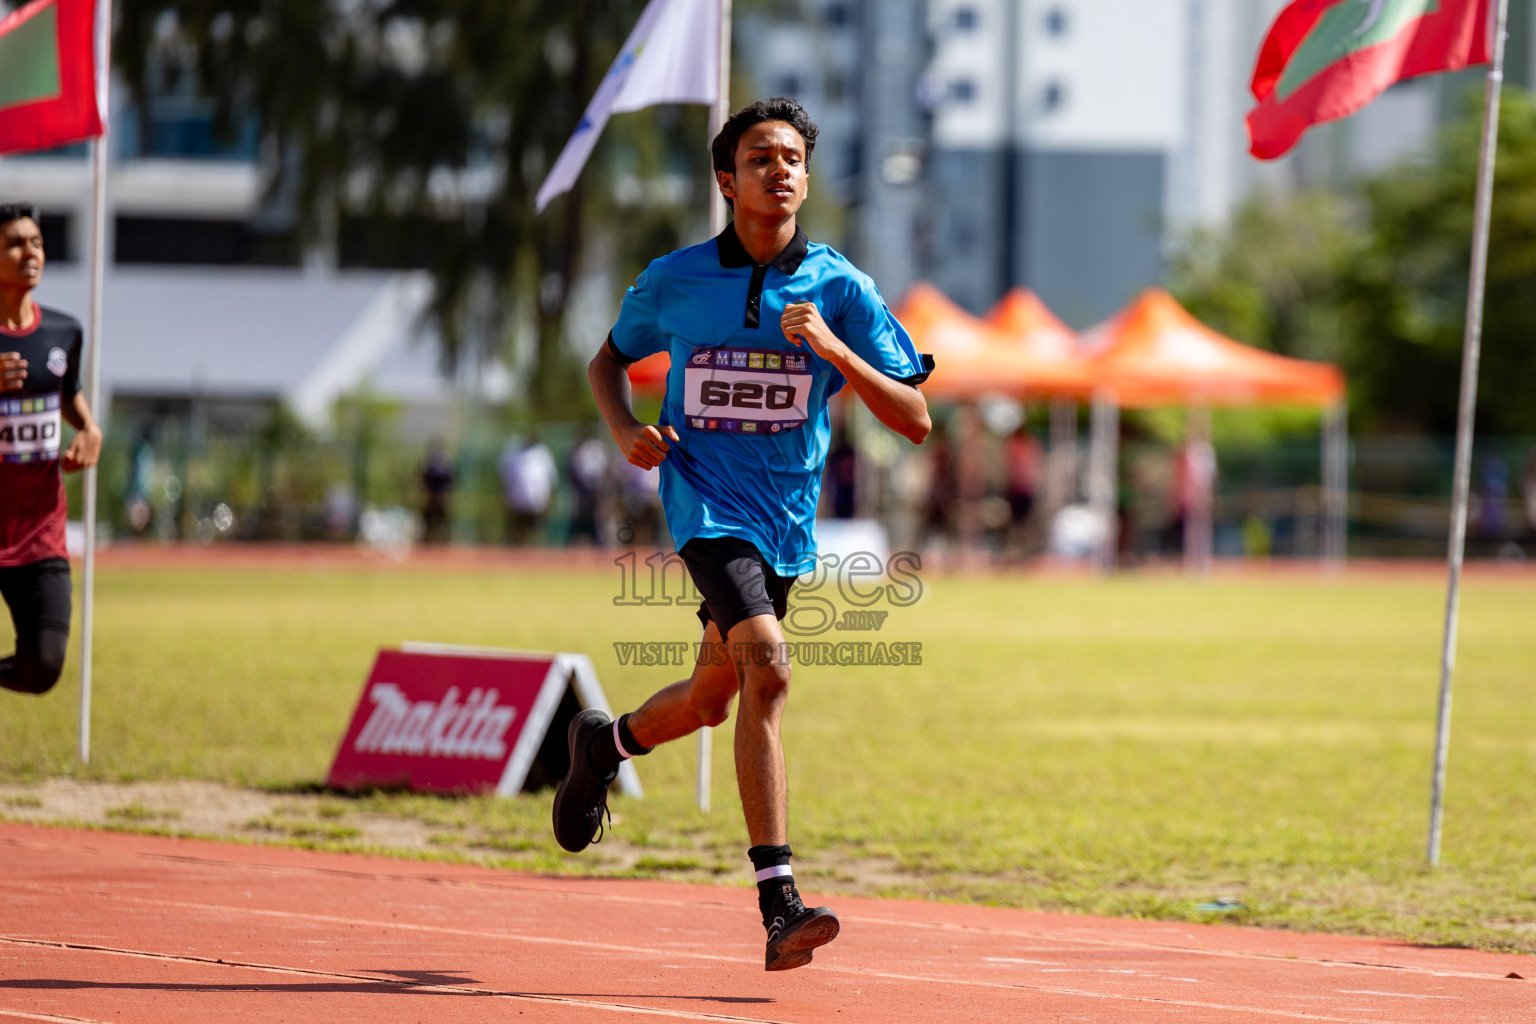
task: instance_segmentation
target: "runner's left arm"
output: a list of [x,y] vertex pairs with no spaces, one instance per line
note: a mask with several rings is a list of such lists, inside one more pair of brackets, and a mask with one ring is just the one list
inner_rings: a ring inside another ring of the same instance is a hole
[[921,444],[931,430],[931,421],[924,396],[916,386],[894,379],[877,369],[835,335],[813,302],[787,304],[780,322],[787,340],[796,345],[807,344],[841,373],[858,396],[883,424],[916,444]]
[[60,413],[64,419],[77,429],[77,433],[62,457],[62,467],[66,473],[94,467],[98,462],[104,435],[93,417],[83,394],[77,392],[71,399],[61,405]]

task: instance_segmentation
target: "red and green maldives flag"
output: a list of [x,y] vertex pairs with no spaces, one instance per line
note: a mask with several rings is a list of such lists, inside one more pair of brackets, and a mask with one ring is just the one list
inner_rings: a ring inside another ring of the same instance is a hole
[[102,135],[104,120],[101,98],[106,88],[102,57],[106,53],[105,12],[109,9],[107,0],[33,0],[0,19],[0,153],[44,149]]
[[1398,80],[1489,62],[1490,58],[1488,0],[1294,0],[1278,17],[1261,48],[1251,87],[1258,104],[1247,118],[1253,156],[1271,160],[1289,151],[1309,126],[1348,116]]

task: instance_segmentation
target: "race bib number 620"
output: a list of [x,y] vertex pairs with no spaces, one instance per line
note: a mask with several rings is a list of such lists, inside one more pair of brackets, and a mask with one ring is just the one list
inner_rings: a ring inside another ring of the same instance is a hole
[[779,351],[726,348],[695,349],[685,364],[683,406],[689,425],[695,429],[720,430],[744,434],[774,434],[803,425],[808,418],[807,405],[813,379],[806,355]]
[[33,398],[14,398],[0,399],[0,461],[15,463],[57,459],[60,445],[61,416],[60,411],[60,397],[57,393]]

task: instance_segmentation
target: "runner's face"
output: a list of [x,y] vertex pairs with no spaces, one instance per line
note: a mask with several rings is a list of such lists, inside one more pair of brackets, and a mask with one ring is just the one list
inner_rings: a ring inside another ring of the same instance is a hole
[[722,188],[734,201],[737,216],[745,213],[772,216],[793,216],[798,210],[808,193],[808,172],[804,140],[793,126],[783,121],[767,121],[752,126],[739,141],[735,157],[736,170],[733,175],[720,175]]
[[39,284],[45,260],[42,235],[38,226],[30,217],[22,217],[0,224],[0,287],[30,290]]

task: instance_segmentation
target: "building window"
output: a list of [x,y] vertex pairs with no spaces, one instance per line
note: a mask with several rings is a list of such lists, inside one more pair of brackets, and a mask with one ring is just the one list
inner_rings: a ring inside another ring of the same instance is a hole
[[965,77],[951,81],[949,89],[949,96],[952,101],[958,103],[969,103],[976,98],[976,86],[973,80]]
[[116,219],[114,258],[117,263],[221,265],[241,264],[292,265],[297,263],[299,255],[296,239],[290,234],[270,234],[255,232],[245,222],[229,220],[120,215]]
[[1058,6],[1052,8],[1045,16],[1045,29],[1050,36],[1060,38],[1065,36],[1069,27],[1069,21],[1067,11],[1062,7]]
[[964,5],[957,8],[954,12],[954,26],[956,30],[964,32],[976,30],[979,20],[978,13],[975,8],[968,5]]
[[788,74],[778,78],[777,95],[788,97],[797,97],[801,92],[803,86],[799,76],[792,74]]
[[61,213],[40,212],[38,226],[43,236],[46,256],[49,263],[70,263],[74,261],[74,254],[71,247],[70,215]]
[[948,256],[959,258],[970,255],[976,247],[978,236],[978,232],[968,218],[955,217],[949,226],[947,241]]
[[840,71],[829,71],[826,76],[823,89],[825,100],[829,103],[838,103],[847,99],[849,92],[847,76]]
[[826,24],[831,27],[843,27],[852,24],[852,13],[848,3],[840,2],[831,2],[824,9],[824,19]]
[[1041,96],[1041,104],[1042,112],[1047,114],[1057,112],[1065,105],[1067,97],[1067,89],[1065,84],[1059,80],[1053,80],[1044,87]]
[[344,269],[364,268],[381,269],[427,269],[433,265],[433,255],[442,251],[452,240],[452,229],[443,223],[425,217],[345,216],[340,221],[337,234],[337,264]]

